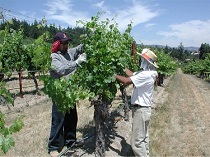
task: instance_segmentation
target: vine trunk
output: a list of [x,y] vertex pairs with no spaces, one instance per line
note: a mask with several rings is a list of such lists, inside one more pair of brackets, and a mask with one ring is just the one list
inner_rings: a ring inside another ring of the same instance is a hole
[[105,139],[106,122],[108,117],[108,103],[103,102],[98,99],[95,101],[94,102],[94,118],[95,122],[96,136],[96,141],[95,156],[98,157],[105,157],[106,144]]

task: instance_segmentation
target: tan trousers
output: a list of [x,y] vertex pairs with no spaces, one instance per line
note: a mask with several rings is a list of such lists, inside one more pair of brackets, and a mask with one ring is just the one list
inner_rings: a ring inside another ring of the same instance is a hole
[[131,144],[132,149],[135,155],[135,156],[142,157],[148,157],[149,155],[149,140],[148,127],[151,115],[151,108],[141,107],[134,107],[132,110],[132,114],[133,120],[132,127]]

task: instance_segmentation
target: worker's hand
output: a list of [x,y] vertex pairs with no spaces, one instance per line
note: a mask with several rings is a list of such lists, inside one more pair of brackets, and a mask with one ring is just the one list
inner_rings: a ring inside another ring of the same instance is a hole
[[76,62],[77,65],[79,65],[83,62],[86,62],[86,53],[82,53],[75,62]]
[[113,76],[116,80],[117,75],[115,72],[113,75]]

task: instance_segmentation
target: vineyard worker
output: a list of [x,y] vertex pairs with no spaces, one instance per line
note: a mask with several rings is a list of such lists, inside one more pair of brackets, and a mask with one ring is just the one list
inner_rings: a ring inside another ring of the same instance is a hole
[[125,72],[128,77],[121,76],[119,75],[115,75],[116,79],[122,83],[126,85],[133,84],[134,86],[133,92],[131,98],[132,114],[133,120],[132,125],[131,146],[135,156],[145,157],[149,156],[149,140],[148,127],[150,119],[151,113],[151,109],[154,87],[154,85],[157,78],[158,74],[156,70],[158,67],[155,62],[157,57],[154,52],[148,49],[143,49],[141,54],[137,52],[141,57],[141,61],[140,68],[142,69],[141,71],[133,72],[131,70],[127,69],[126,68]]
[[[76,47],[68,49],[68,44],[71,39],[67,37],[65,33],[61,32],[58,32],[54,37],[54,42],[52,45],[52,52],[51,56],[52,60],[51,65],[50,76],[53,78],[58,79],[64,76],[68,79],[70,74],[72,74],[75,70],[81,63],[86,61],[86,54],[81,52],[83,51],[83,45],[80,45]],[[65,115],[61,112],[58,109],[52,97],[53,106],[52,104],[52,115],[51,130],[48,145],[48,150],[51,156],[53,157],[58,156],[64,145],[68,147],[71,147],[74,142],[76,142],[76,132],[77,122],[78,120],[76,106],[74,109],[70,109],[69,112],[65,113]]]

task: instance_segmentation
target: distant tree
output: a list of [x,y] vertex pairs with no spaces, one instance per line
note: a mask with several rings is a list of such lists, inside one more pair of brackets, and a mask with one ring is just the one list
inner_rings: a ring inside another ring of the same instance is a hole
[[76,45],[80,44],[80,35],[85,34],[87,34],[84,32],[86,32],[84,28],[80,27],[77,27],[73,28],[67,27],[67,29],[65,31],[72,40],[72,45]]
[[56,26],[54,25],[56,24],[50,24],[49,28],[48,29],[49,33],[51,34],[55,34],[57,30]]
[[30,37],[30,26],[26,21],[22,21],[21,24],[24,31],[24,35],[27,37]]
[[184,60],[183,56],[184,52],[184,47],[182,43],[183,42],[181,42],[177,49],[178,56],[177,54],[177,56],[179,60]]
[[166,45],[164,49],[164,51],[166,54],[170,53],[170,48]]
[[[25,42],[26,44],[31,42],[26,41],[30,38],[32,39],[30,40],[36,39],[40,36],[43,35],[43,32],[48,31],[51,37],[47,42],[52,43],[53,39],[53,35],[60,31],[66,32],[68,36],[72,38],[72,45],[74,46],[80,44],[80,37],[82,34],[86,34],[86,30],[84,28],[80,27],[76,27],[72,28],[72,27],[63,28],[60,26],[57,27],[55,24],[46,24],[46,19],[44,18],[40,21],[34,20],[34,22],[30,24],[25,21],[26,20],[21,21],[17,19],[13,18],[10,22],[4,22],[0,23],[0,30],[4,30],[6,26],[12,30],[16,30],[17,32],[21,27],[24,31],[24,36],[28,38],[27,39]],[[44,26],[40,29],[39,30],[39,25],[40,25]]]
[[31,36],[33,39],[37,39],[39,36],[38,30],[37,27],[38,23],[39,25],[38,21],[35,20],[33,24],[31,26]]
[[210,45],[206,43],[204,44],[202,43],[199,49],[200,54],[199,55],[199,59],[205,59],[207,55],[207,53],[210,53]]

